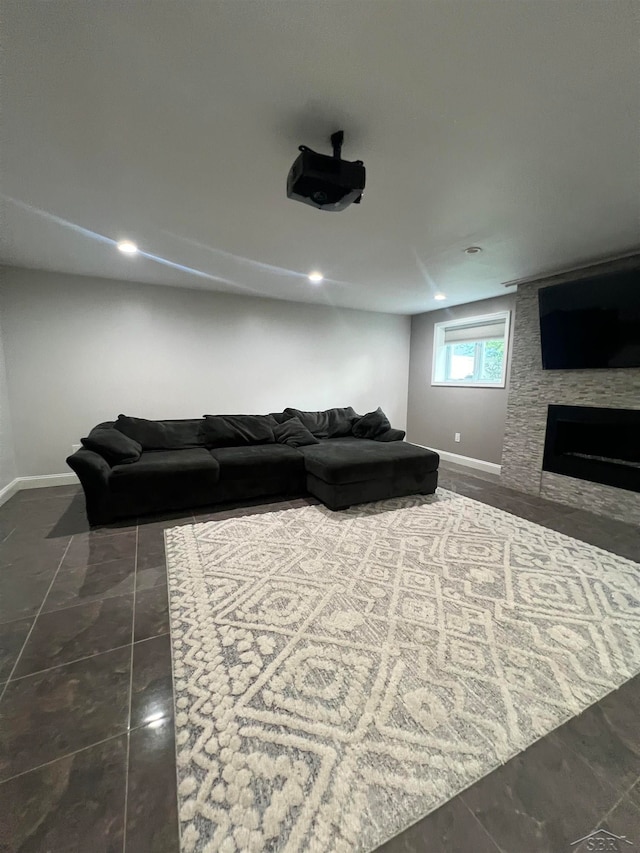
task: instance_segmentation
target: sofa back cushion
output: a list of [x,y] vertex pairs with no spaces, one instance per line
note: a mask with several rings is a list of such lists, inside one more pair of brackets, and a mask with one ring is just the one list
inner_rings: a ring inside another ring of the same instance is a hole
[[275,443],[273,428],[277,423],[271,415],[204,415],[204,422],[205,438],[207,446],[212,448]]
[[157,421],[127,416],[120,414],[115,424],[115,429],[136,441],[141,445],[143,450],[170,450],[205,446],[204,420],[200,419],[168,420]]
[[374,439],[391,429],[390,423],[380,406],[376,411],[368,413],[354,422],[352,430],[353,435],[359,438]]
[[290,417],[297,417],[306,428],[317,438],[330,438],[350,435],[352,430],[352,423],[359,417],[352,407],[336,408],[315,412],[303,411],[288,407],[283,412]]
[[119,464],[127,464],[138,461],[142,452],[142,448],[140,444],[114,428],[107,428],[95,427],[86,438],[81,438],[81,442],[84,447],[99,454],[112,466]]

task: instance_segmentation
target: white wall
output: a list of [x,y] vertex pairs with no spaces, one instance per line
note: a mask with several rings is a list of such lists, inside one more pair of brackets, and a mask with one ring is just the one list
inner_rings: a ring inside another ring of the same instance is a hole
[[[3,331],[3,326],[6,322],[0,303],[0,492],[16,478],[16,469],[14,445],[7,383]],[[0,278],[0,289],[3,282]]]
[[17,467],[20,476],[66,472],[65,457],[93,425],[123,413],[150,418],[198,417],[205,413],[263,413],[291,406],[311,410],[350,405],[363,414],[381,405],[395,427],[406,427],[410,321],[408,317],[109,280],[6,267],[0,304],[5,316],[5,348]]

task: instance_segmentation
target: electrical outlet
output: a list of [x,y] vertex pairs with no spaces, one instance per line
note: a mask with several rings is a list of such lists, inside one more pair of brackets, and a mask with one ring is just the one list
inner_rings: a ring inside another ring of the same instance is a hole
[[455,442],[460,442],[461,440],[461,435],[460,433],[456,433],[455,432],[454,437]]
[[73,444],[71,445],[72,453],[74,453],[81,449],[81,444]]

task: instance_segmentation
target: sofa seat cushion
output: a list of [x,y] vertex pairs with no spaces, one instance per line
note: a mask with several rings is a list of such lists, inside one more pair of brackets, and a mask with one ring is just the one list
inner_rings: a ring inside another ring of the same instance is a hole
[[282,444],[265,444],[261,445],[216,448],[209,451],[210,455],[220,465],[220,481],[224,482],[235,478],[243,480],[258,478],[278,478],[283,479],[289,476],[304,472],[304,460],[299,451]]
[[338,439],[321,440],[320,444],[301,448],[297,451],[303,455],[307,472],[327,483],[338,484],[361,482],[370,480],[395,478],[406,475],[410,475],[419,479],[438,469],[439,457],[437,453],[408,443],[397,441],[385,443],[367,439],[342,438]]
[[189,448],[189,449],[143,452],[139,460],[133,463],[113,466],[109,480],[110,488],[114,494],[132,491],[139,494],[156,490],[168,493],[174,491],[191,490],[195,492],[214,487],[218,481],[220,471],[218,463],[205,448]]

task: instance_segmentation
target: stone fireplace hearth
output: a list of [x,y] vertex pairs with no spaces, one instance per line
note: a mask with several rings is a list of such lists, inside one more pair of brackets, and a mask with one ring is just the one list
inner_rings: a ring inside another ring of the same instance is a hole
[[[588,451],[574,432],[570,440],[578,443],[570,453],[583,455],[554,454],[565,458],[554,465],[550,453],[545,453],[549,410],[577,407],[582,409],[627,410],[637,414],[640,425],[640,369],[568,370],[542,370],[537,292],[541,287],[611,271],[640,268],[640,254],[620,261],[595,266],[590,269],[518,285],[506,425],[503,447],[501,479],[509,487],[640,526],[640,489],[630,488],[640,470],[629,464],[640,461],[622,440],[617,443],[616,453]],[[592,471],[600,472],[599,477],[585,480],[583,463],[591,462]],[[625,486],[612,485],[612,474],[621,474],[622,469],[633,469],[623,474]],[[588,434],[602,450],[597,430]],[[640,426],[635,426],[636,443],[640,445]],[[570,427],[565,427],[564,440],[572,431]],[[605,458],[585,460],[584,455]],[[619,452],[623,444],[628,450]]]

